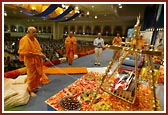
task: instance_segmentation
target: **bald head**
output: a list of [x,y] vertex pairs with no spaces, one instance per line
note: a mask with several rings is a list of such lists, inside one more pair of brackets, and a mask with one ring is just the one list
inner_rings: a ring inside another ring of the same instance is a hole
[[36,28],[32,26],[29,26],[27,30],[28,35],[31,39],[32,38],[36,37]]
[[36,28],[32,26],[29,26],[27,30],[27,32],[34,31],[36,31]]

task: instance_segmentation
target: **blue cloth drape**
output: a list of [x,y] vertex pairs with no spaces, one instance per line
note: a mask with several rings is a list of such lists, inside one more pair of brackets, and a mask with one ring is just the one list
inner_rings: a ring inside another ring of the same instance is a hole
[[163,4],[160,4],[158,7],[157,15],[156,18],[156,22],[154,26],[154,29],[151,42],[151,45],[154,45],[156,40],[157,34],[158,33],[157,28],[163,28],[164,26],[164,8]]
[[51,13],[59,6],[61,5],[55,4],[51,4],[46,10],[40,13],[35,15],[36,16],[41,17],[46,16]]
[[141,28],[141,31],[144,31],[149,28],[154,28],[153,34],[152,36],[151,45],[154,45],[156,40],[156,38],[158,31],[157,33],[157,28],[163,28],[164,26],[164,5],[162,4],[153,4],[155,5],[150,5],[146,7],[144,14],[144,17]]
[[144,17],[141,28],[141,31],[143,31],[149,28],[154,27],[156,19],[157,9],[158,6],[156,5],[150,5],[148,6],[147,6],[144,12]]
[[46,10],[40,13],[39,13],[35,11],[32,13],[28,12],[26,9],[20,7],[20,10],[25,14],[29,16],[35,16],[42,17],[46,16],[54,11],[59,5],[55,4],[51,4]]
[[69,6],[68,9],[67,9],[61,14],[53,18],[48,18],[48,20],[54,20],[55,21],[62,18],[68,14],[69,12],[73,10],[73,7],[71,6]]
[[67,19],[61,21],[59,22],[64,22],[69,21],[73,19],[79,15],[81,13],[75,13],[75,14]]

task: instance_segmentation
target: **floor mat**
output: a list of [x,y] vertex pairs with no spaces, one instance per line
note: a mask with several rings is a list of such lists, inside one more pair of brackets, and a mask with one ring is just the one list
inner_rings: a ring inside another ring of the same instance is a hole
[[88,72],[86,67],[71,67],[61,68],[63,67],[59,68],[51,68],[45,67],[44,69],[44,73],[47,74],[84,74]]

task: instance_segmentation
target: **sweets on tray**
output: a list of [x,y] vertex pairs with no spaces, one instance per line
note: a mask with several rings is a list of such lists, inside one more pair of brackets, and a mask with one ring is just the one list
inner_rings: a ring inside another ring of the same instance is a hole
[[102,102],[99,102],[93,106],[94,110],[97,111],[111,111],[112,110],[111,106],[108,102],[104,101],[100,101]]
[[[77,110],[84,111],[153,111],[152,102],[152,91],[151,91],[149,86],[146,86],[142,84],[139,84],[138,87],[139,90],[137,90],[136,95],[135,102],[132,104],[129,103],[115,96],[110,94],[111,93],[104,92],[104,88],[100,88],[98,93],[94,101],[96,100],[96,102],[92,103],[91,107],[90,105],[91,101],[89,100],[93,98],[93,97],[97,88],[100,86],[100,82],[96,80],[93,80],[91,81],[87,79],[86,78],[85,74],[81,79],[77,80],[72,84],[71,84],[45,101],[46,103],[47,104],[52,107],[56,110],[61,111],[79,111]],[[94,73],[95,77],[96,78],[102,76],[103,74]],[[118,80],[114,79],[113,78],[113,83],[117,83],[118,83],[119,79]],[[130,86],[128,87],[131,87],[131,83],[130,82]],[[93,72],[90,74],[93,75]],[[128,74],[126,73],[121,73],[124,74]],[[127,89],[129,92],[129,88]],[[132,82],[134,81],[133,79]],[[121,90],[124,91],[126,90]]]
[[60,99],[59,103],[61,107],[65,110],[80,110],[82,106],[82,105],[78,100],[73,98],[74,97],[68,96],[70,97],[65,97],[61,99]]

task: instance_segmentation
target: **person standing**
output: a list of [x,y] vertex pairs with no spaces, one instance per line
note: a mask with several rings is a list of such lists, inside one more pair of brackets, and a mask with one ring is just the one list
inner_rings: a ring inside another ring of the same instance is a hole
[[112,42],[113,45],[122,45],[122,38],[121,38],[119,33],[117,33],[116,38],[115,36]]
[[28,85],[28,90],[31,96],[36,96],[36,94],[34,92],[35,89],[39,88],[40,84],[45,84],[49,83],[50,80],[48,78],[43,72],[43,58],[45,58],[45,56],[42,52],[41,50],[42,50],[40,45],[37,39],[36,38],[36,28],[32,26],[29,26],[27,32],[27,34],[20,39],[19,44],[18,55],[19,53],[19,60],[24,62],[25,67],[26,65],[27,71],[27,77],[26,82]]
[[[112,45],[121,46],[122,44],[122,38],[121,38],[119,33],[118,32],[115,38],[114,36],[114,39],[112,41]],[[121,51],[117,50],[119,51],[115,50],[114,49],[114,53],[116,53],[116,55],[115,59],[119,60],[120,54]]]
[[76,52],[77,41],[75,36],[73,36],[73,32],[71,31],[70,31],[68,36],[66,37],[65,41],[66,55],[68,62],[69,65],[72,65],[74,59],[74,55]]
[[95,65],[96,65],[100,66],[102,57],[102,49],[104,46],[104,39],[102,37],[101,33],[98,33],[97,39],[96,37],[95,39],[93,43],[93,44],[95,47]]

